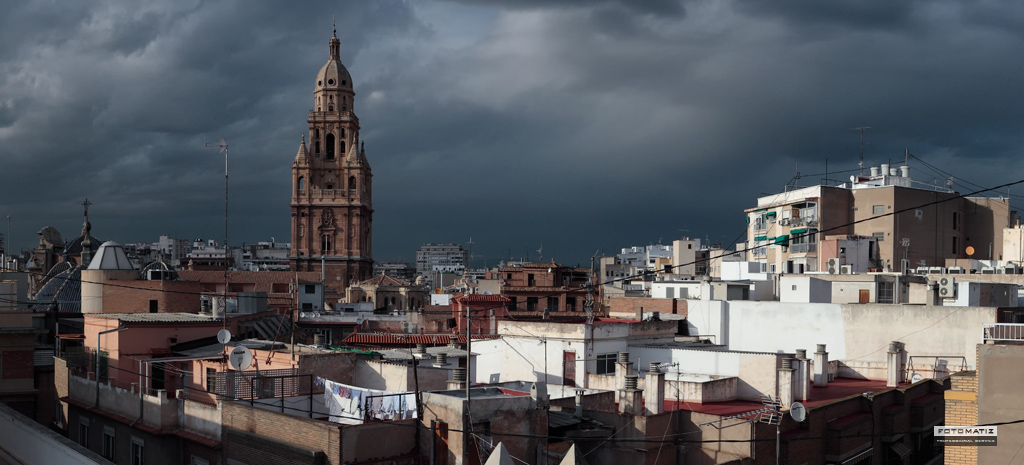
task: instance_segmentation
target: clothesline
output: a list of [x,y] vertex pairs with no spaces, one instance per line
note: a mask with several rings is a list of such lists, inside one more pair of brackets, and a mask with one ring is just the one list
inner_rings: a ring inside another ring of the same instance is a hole
[[415,393],[410,392],[382,391],[362,388],[334,382],[317,376],[315,380],[316,386],[324,388],[324,402],[329,414],[329,421],[342,423],[342,419],[365,421],[371,419],[386,420],[416,419],[417,415]]

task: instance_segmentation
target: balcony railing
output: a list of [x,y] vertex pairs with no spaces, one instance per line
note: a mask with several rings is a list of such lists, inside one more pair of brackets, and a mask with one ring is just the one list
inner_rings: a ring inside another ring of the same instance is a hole
[[789,248],[790,253],[816,253],[816,243],[803,243],[801,244],[791,244]]
[[1024,324],[1016,323],[983,323],[983,338],[984,342],[1019,341],[1024,342]]

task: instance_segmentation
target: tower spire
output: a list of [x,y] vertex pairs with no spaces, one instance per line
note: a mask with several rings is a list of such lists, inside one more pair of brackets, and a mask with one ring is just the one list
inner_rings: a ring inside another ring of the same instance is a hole
[[336,35],[336,26],[329,41],[330,55],[330,60],[340,60],[340,41]]

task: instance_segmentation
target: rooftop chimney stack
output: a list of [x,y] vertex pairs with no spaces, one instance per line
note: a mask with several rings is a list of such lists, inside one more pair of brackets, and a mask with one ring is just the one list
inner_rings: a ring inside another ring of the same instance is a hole
[[447,357],[446,353],[441,352],[436,354],[436,359],[433,365],[436,368],[443,368],[448,367]]
[[632,373],[633,363],[629,361],[629,352],[618,352],[618,361],[616,362],[615,373],[615,389],[618,391],[625,389],[625,377]]
[[452,380],[448,382],[448,389],[452,390],[459,389],[465,389],[466,385],[466,368],[455,368],[452,372]]
[[577,389],[575,395],[575,405],[574,418],[583,418],[583,400],[585,392],[584,390]]
[[809,400],[811,383],[811,362],[807,357],[807,353],[806,349],[798,349],[796,352],[796,359],[794,362],[796,370],[794,377],[795,383],[794,396],[795,400],[802,402]]
[[829,364],[828,354],[825,349],[827,345],[823,344],[817,344],[817,350],[814,356],[814,368],[813,383],[814,387],[827,387],[829,382],[828,378],[829,370],[828,366]]
[[782,365],[778,370],[778,387],[777,385],[778,399],[782,408],[787,408],[792,404],[793,400],[795,387],[794,382],[794,370],[793,365],[794,359],[790,358],[782,358]]
[[904,355],[903,344],[898,341],[891,341],[887,355],[887,372],[886,387],[896,387],[903,381],[905,372],[904,373],[903,361]]
[[665,374],[660,371],[660,362],[651,362],[647,376],[646,385],[646,396],[644,397],[645,407],[644,415],[655,415],[664,413],[665,387]]
[[625,375],[624,385],[624,389],[619,391],[619,414],[642,415],[644,411],[643,399],[643,391],[638,389],[637,375]]

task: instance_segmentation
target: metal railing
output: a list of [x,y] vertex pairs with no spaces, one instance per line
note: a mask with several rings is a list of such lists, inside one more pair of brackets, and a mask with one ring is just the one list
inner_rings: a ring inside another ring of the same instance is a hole
[[797,244],[792,244],[789,246],[790,250],[789,249],[790,253],[815,253],[817,248],[817,243],[799,243]]
[[983,338],[984,342],[1013,341],[1019,341],[1024,342],[1024,324],[1020,323],[983,323]]

